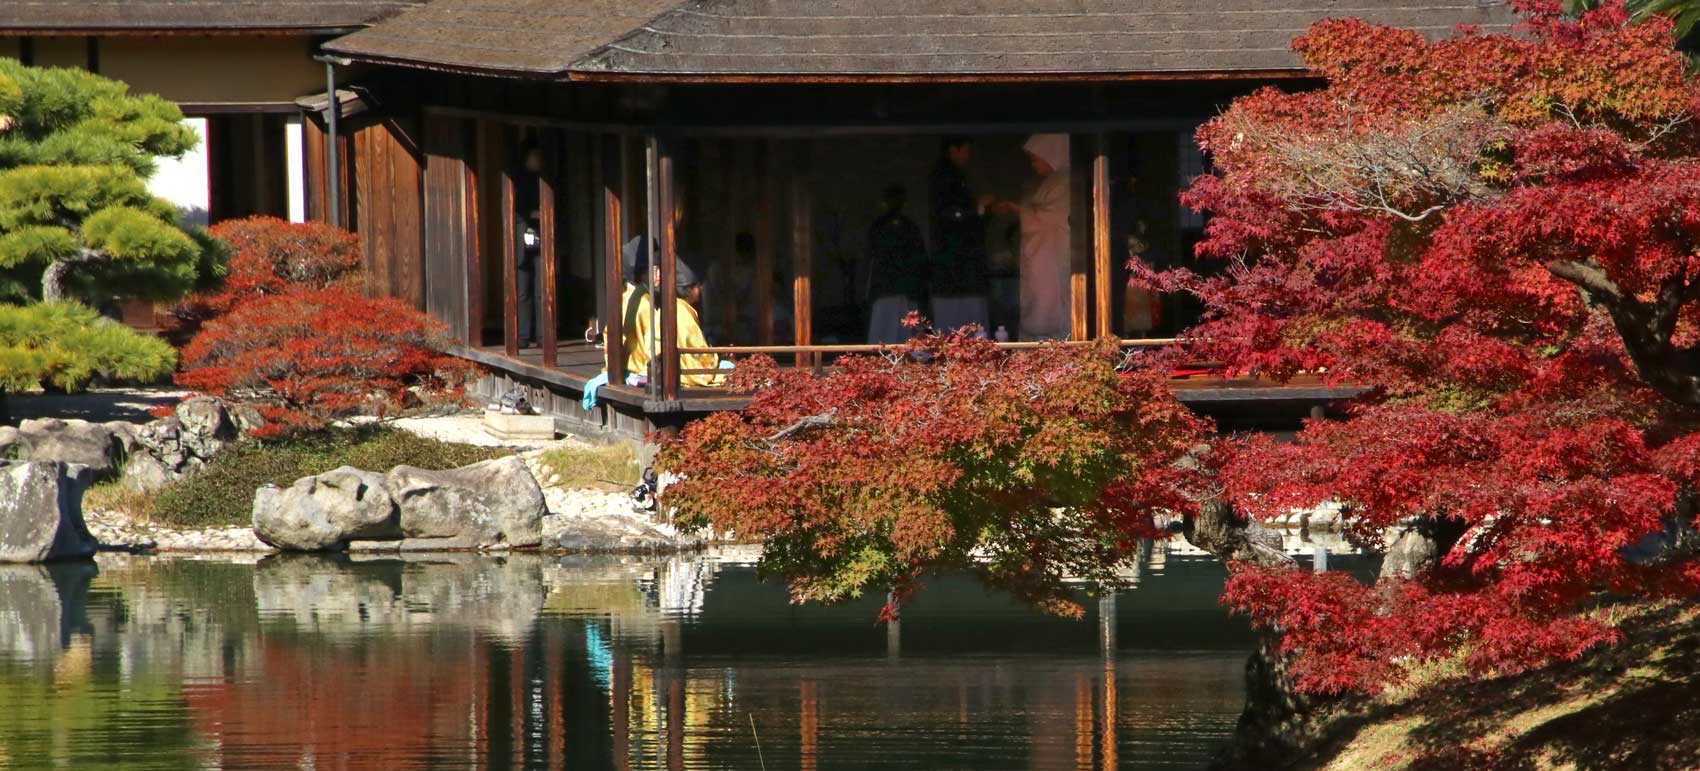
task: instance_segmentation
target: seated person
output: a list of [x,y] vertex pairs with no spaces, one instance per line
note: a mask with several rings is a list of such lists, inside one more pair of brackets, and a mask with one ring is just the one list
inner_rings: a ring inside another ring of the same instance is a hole
[[[695,348],[706,348],[709,344],[701,328],[697,306],[702,302],[702,283],[688,264],[681,260],[676,263],[676,327],[677,345],[680,349]],[[731,361],[721,361],[715,353],[688,354],[680,353],[680,370],[703,370],[730,369]],[[719,387],[725,384],[725,375],[710,373],[681,375],[680,384],[689,387]]]
[[622,247],[622,268],[626,276],[626,284],[621,300],[623,349],[626,355],[626,381],[628,385],[636,385],[647,378],[651,356],[649,346],[641,342],[649,339],[654,317],[649,288],[655,282],[652,277],[646,280],[644,273],[651,256],[648,238],[638,234]]

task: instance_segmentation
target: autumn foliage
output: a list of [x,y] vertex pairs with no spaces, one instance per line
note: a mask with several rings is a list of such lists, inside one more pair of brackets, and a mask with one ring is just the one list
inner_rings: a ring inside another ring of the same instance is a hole
[[224,244],[229,253],[228,271],[218,288],[194,294],[172,308],[173,336],[187,342],[208,319],[228,313],[238,302],[263,296],[340,287],[357,292],[361,266],[361,251],[358,235],[322,222],[293,223],[273,217],[260,216],[221,222],[210,228],[210,234]]
[[1116,570],[1131,562],[1139,538],[1156,536],[1151,513],[1173,493],[1161,483],[1202,426],[1168,394],[1161,379],[1148,373],[1119,371],[1116,348],[1044,348],[1007,354],[988,341],[955,334],[922,337],[885,355],[844,357],[828,378],[776,367],[766,358],[743,362],[734,372],[735,386],[754,390],[751,405],[742,413],[719,413],[692,423],[663,452],[660,465],[682,479],[666,488],[663,504],[677,508],[683,524],[763,537],[762,570],[788,578],[796,600],[837,601],[868,591],[906,597],[926,571],[964,569],[1056,613],[1079,613],[1063,582],[1068,577],[1114,583]]
[[1185,197],[1212,217],[1198,255],[1226,266],[1213,278],[1180,271],[1143,279],[1156,287],[1194,291],[1209,309],[1186,354],[1278,378],[1305,371],[1372,389],[1342,420],[1313,421],[1287,445],[1264,438],[1222,441],[1217,453],[1222,496],[1243,514],[1264,518],[1328,501],[1342,502],[1353,538],[1390,554],[1381,579],[1370,586],[1341,575],[1242,566],[1231,579],[1224,599],[1279,636],[1301,689],[1374,689],[1435,658],[1461,654],[1479,671],[1515,671],[1613,639],[1617,633],[1589,610],[1605,600],[1692,592],[1700,581],[1691,541],[1700,446],[1695,420],[1700,400],[1700,218],[1700,93],[1663,17],[1632,25],[1619,3],[1567,18],[1554,2],[1526,2],[1521,35],[1460,34],[1442,41],[1352,20],[1322,21],[1294,44],[1326,86],[1299,94],[1268,89],[1241,99],[1198,133],[1215,166]]
[[443,353],[450,342],[446,327],[403,302],[392,298],[366,298],[359,293],[359,242],[354,234],[320,223],[288,223],[269,217],[223,222],[212,231],[232,248],[231,272],[220,290],[199,295],[179,311],[179,317],[203,325],[183,350],[183,370],[176,376],[179,386],[257,404],[270,423],[258,433],[276,434],[317,427],[331,420],[357,415],[389,415],[416,401],[454,398],[471,372],[470,365]]

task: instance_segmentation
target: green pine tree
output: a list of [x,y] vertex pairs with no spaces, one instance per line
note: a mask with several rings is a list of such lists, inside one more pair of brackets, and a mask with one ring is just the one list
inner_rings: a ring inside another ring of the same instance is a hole
[[121,298],[175,299],[221,275],[223,252],[204,231],[183,228],[175,206],[149,193],[146,183],[159,157],[178,156],[196,146],[197,138],[175,105],[154,95],[131,95],[126,84],[80,70],[27,67],[15,60],[0,58],[0,393],[39,383],[75,390],[101,372],[122,378],[151,379],[171,372],[176,354],[162,343],[104,319],[86,307]]

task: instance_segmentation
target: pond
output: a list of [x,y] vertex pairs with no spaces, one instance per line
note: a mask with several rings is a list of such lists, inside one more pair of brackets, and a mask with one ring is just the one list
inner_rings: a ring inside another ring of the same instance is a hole
[[895,629],[876,624],[877,598],[837,607],[793,606],[777,583],[758,581],[747,551],[726,551],[668,559],[464,555],[357,557],[182,558],[105,554],[93,563],[0,568],[0,768],[621,769],[1197,769],[1226,740],[1242,705],[1242,673],[1251,633],[1214,603],[1224,574],[1213,560],[1165,555],[1160,546],[1135,588],[1088,604],[1084,620],[1046,618],[957,576],[934,577]]

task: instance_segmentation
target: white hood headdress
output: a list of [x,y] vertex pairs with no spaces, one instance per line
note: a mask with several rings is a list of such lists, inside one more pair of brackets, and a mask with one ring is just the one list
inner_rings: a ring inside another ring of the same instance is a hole
[[1066,171],[1070,165],[1069,138],[1067,134],[1057,133],[1033,134],[1024,145],[1023,149],[1045,161],[1057,172]]

